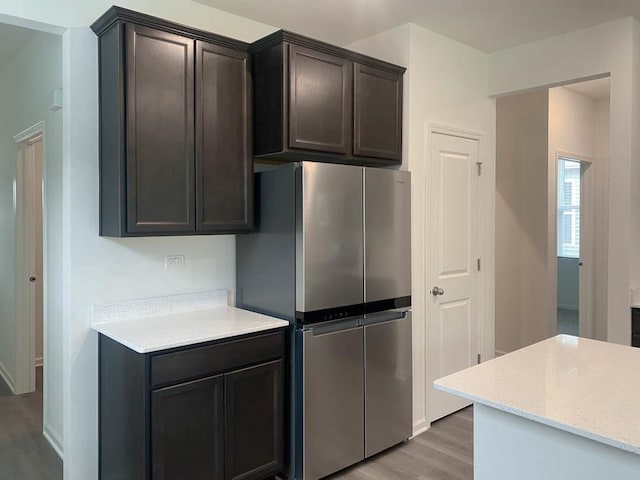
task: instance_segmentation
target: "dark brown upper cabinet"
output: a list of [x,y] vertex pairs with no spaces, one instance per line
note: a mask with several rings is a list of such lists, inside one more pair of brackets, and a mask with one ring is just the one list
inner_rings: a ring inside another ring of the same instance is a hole
[[113,7],[91,26],[99,37],[100,115],[100,235],[117,237],[204,234],[211,233],[243,233],[251,230],[253,223],[253,174],[251,148],[252,104],[248,44],[175,24],[117,7]]
[[381,69],[355,63],[354,76],[354,156],[371,157],[393,160],[401,164],[402,144],[402,76]]
[[350,151],[352,132],[352,65],[350,61],[297,45],[289,44],[288,49],[290,70],[289,89],[289,147],[294,148],[348,155]]
[[254,94],[254,155],[258,160],[281,161],[313,160],[362,165],[392,165],[401,163],[402,135],[402,84],[404,68],[286,31],[280,31],[251,44]]

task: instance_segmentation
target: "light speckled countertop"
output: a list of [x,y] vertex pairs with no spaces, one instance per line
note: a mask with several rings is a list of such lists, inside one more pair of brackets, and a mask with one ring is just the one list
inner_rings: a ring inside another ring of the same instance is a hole
[[97,331],[139,353],[146,353],[269,330],[288,326],[290,322],[226,305],[227,291],[213,291],[190,294],[161,297],[94,306],[92,328]]
[[435,388],[463,397],[476,402],[640,455],[640,349],[565,335],[560,335],[434,381]]

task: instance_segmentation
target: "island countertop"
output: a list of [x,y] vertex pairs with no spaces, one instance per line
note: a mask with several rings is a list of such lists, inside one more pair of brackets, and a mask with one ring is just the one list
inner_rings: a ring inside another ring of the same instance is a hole
[[640,349],[566,335],[560,335],[434,381],[435,388],[451,393],[481,404],[516,415],[640,455]]
[[179,295],[138,300],[94,306],[94,320],[91,328],[139,353],[147,353],[270,330],[289,326],[287,321],[226,305],[227,291],[213,291],[193,294]]

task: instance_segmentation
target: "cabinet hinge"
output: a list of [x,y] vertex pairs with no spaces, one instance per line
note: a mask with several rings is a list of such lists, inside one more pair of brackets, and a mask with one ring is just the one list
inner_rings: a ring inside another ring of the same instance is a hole
[[479,352],[477,355],[477,364],[480,364],[481,362],[481,355]]
[[477,271],[481,271],[481,259],[479,258],[477,258]]
[[476,162],[478,175],[479,177],[482,173],[482,162]]

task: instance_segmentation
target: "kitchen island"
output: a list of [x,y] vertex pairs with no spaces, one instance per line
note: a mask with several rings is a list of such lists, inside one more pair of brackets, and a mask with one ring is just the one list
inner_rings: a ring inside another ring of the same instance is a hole
[[435,388],[474,401],[474,480],[602,479],[631,480],[640,478],[640,349],[565,335],[560,335],[435,381]]

